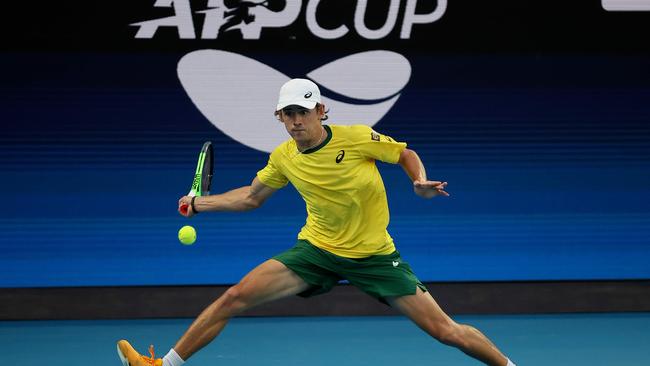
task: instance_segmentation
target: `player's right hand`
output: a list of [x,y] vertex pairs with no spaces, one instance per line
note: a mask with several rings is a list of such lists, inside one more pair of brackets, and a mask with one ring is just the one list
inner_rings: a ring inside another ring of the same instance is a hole
[[192,197],[190,196],[182,196],[178,201],[178,212],[183,216],[188,218],[194,216],[195,214],[191,207],[191,203]]
[[448,182],[436,181],[421,180],[417,180],[413,182],[414,190],[417,195],[428,199],[440,195],[445,196],[449,196],[449,193],[445,191]]

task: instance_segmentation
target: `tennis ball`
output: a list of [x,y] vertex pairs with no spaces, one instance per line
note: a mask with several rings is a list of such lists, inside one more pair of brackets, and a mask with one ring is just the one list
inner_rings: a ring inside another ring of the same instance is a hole
[[192,226],[188,226],[186,225],[181,228],[178,233],[178,237],[180,242],[185,245],[192,245],[196,240],[196,231]]

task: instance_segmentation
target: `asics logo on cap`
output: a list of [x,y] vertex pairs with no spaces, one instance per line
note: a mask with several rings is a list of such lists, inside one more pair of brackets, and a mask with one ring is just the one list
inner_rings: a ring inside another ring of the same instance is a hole
[[[237,142],[254,149],[268,153],[288,138],[285,129],[276,125],[273,113],[280,87],[292,79],[273,68],[254,59],[235,53],[218,50],[206,49],[189,52],[178,61],[177,72],[180,82],[194,105],[217,129]],[[296,94],[289,93],[290,104],[322,102],[327,107],[339,125],[363,124],[372,127],[383,118],[399,98],[411,75],[411,66],[408,60],[400,54],[390,51],[378,50],[357,53],[332,61],[304,75],[325,88],[347,99],[343,101],[320,95],[316,84],[304,88],[307,81],[297,83]],[[359,88],[368,84],[368,80],[373,80],[372,87]],[[306,99],[306,91],[313,93]]]
[[307,99],[311,97],[312,96],[312,92],[309,92],[307,93],[303,96]]

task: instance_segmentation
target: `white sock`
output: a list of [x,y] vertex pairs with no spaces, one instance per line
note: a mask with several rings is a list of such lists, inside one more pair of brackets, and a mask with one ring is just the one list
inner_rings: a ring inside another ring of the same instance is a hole
[[163,361],[163,366],[180,366],[184,364],[185,362],[176,352],[172,347],[169,352],[164,356]]
[[509,359],[507,359],[507,365],[505,366],[517,366]]

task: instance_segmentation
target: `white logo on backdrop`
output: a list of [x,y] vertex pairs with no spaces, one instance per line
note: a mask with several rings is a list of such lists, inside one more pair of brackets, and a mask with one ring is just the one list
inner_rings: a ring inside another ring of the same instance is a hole
[[[197,50],[186,55],[179,61],[177,70],[180,81],[191,100],[206,118],[226,135],[247,146],[265,152],[270,152],[289,137],[283,126],[275,120],[273,114],[280,86],[291,78],[256,60],[234,53],[217,50]],[[331,62],[309,72],[306,76],[324,88],[343,96],[364,102],[358,104],[348,103],[330,98],[326,95],[322,96],[323,102],[331,112],[330,117],[333,124],[365,124],[372,127],[386,114],[398,99],[411,74],[410,62],[403,56],[394,52],[381,50],[357,53]]]
[[608,11],[650,11],[650,0],[601,0],[601,4],[604,9]]
[[[225,32],[239,29],[244,39],[260,39],[262,28],[281,28],[291,25],[297,18],[301,12],[303,0],[208,0],[207,9],[193,12],[204,16],[200,39],[216,39]],[[438,0],[435,9],[428,13],[416,14],[416,8],[419,0],[391,0],[383,25],[376,29],[367,28],[365,19],[369,0],[357,0],[354,11],[354,18],[351,25],[359,36],[373,40],[383,38],[390,34],[396,26],[400,26],[400,39],[410,39],[413,25],[434,23],[443,16],[447,7],[447,0]],[[195,27],[190,0],[156,0],[153,7],[167,7],[173,9],[175,15],[130,24],[139,27],[135,38],[153,38],[159,27],[169,27],[176,28],[181,39],[196,39]],[[338,39],[349,33],[351,29],[345,24],[340,24],[332,29],[324,28],[318,20],[318,8],[326,5],[321,4],[321,0],[308,0],[305,12],[305,21],[308,29],[314,36],[324,39]],[[397,25],[399,13],[403,14],[401,25]],[[354,4],[350,1],[345,4]]]

